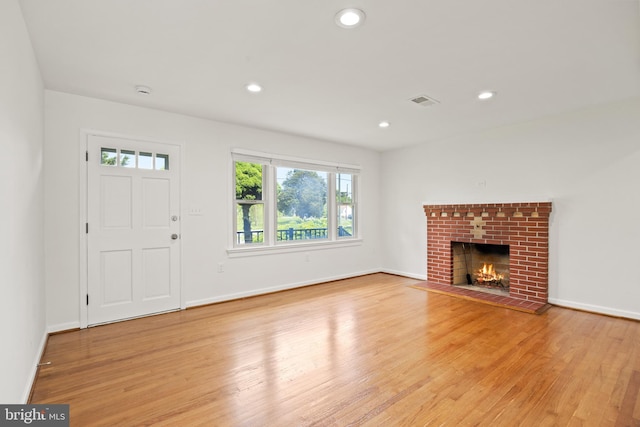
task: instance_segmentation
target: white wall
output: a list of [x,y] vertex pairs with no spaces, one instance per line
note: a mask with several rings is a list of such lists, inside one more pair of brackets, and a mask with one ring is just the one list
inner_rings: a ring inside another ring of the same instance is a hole
[[[45,91],[45,107],[46,219],[47,322],[50,330],[61,330],[80,326],[80,261],[79,245],[82,229],[79,200],[80,170],[79,152],[82,129],[97,130],[143,138],[184,143],[182,211],[183,283],[187,306],[194,305],[378,271],[381,263],[379,252],[379,153],[373,151],[315,140],[221,123],[52,91]],[[237,258],[229,258],[227,254],[232,190],[231,185],[230,148],[241,148],[283,155],[361,165],[361,196],[363,244],[351,247]],[[187,215],[189,208],[203,209],[203,216]],[[224,273],[217,272],[219,262],[224,264]],[[305,262],[305,254],[309,254],[309,262]]]
[[25,403],[45,339],[44,263],[43,238],[43,84],[18,3],[14,0],[0,1],[0,153],[2,166],[0,170],[0,198],[2,205],[0,212],[0,324],[0,403]]
[[386,270],[426,279],[426,218],[421,206],[426,203],[463,203],[480,202],[553,201],[553,210],[550,222],[550,302],[560,305],[640,319],[640,147],[640,98],[487,131],[405,149],[387,152],[382,155],[382,203],[384,262]]

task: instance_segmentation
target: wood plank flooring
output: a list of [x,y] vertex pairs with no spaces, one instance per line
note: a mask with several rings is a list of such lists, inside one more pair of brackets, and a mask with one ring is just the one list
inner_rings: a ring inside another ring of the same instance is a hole
[[640,426],[640,322],[603,316],[554,307],[539,316],[410,288],[419,281],[386,274],[375,274],[320,285],[50,336],[43,360],[52,363],[40,369],[30,403],[69,403],[71,426],[199,426],[418,426],[422,425],[535,426]]

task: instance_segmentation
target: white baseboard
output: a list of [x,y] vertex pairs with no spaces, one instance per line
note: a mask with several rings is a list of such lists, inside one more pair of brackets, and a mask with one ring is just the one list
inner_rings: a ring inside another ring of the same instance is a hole
[[384,269],[380,272],[411,278],[426,281],[427,279],[426,273],[425,275],[420,275],[412,273],[405,272],[389,269]]
[[327,282],[345,279],[382,272],[379,270],[372,270],[370,271],[363,271],[355,273],[351,273],[346,275],[333,276],[306,282],[300,282],[277,286],[248,291],[222,295],[209,298],[190,301],[186,301],[186,307],[189,308],[232,300],[249,297],[267,294],[281,291],[319,284]]
[[576,309],[595,313],[618,317],[640,320],[640,313],[616,309],[612,309],[612,308],[576,302],[553,298],[548,298],[549,303],[562,307]]
[[80,329],[80,322],[69,322],[60,324],[52,325],[48,325],[47,328],[47,332],[50,333],[54,333],[58,332],[71,330]]
[[47,339],[49,334],[45,331],[42,336],[39,345],[37,353],[36,351],[35,359],[32,364],[32,368],[27,379],[26,385],[22,395],[22,403],[27,404],[29,399],[32,388],[35,382],[38,369],[38,365],[44,353],[47,341]]

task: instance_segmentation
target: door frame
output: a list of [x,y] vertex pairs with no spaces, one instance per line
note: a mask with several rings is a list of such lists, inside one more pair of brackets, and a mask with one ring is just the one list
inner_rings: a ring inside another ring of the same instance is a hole
[[[180,215],[180,236],[183,230],[182,222],[185,217],[182,207],[182,194],[184,189],[183,176],[185,144],[181,141],[168,141],[117,133],[80,128],[78,157],[79,167],[79,221],[78,225],[79,239],[79,299],[80,329],[88,328],[88,307],[86,303],[86,297],[88,293],[88,235],[86,231],[86,225],[88,221],[88,166],[86,158],[90,136],[96,136],[126,139],[150,143],[177,146],[180,156],[179,164],[180,168],[178,175],[180,182],[179,187],[178,203]],[[180,280],[180,309],[184,310],[186,306],[184,286],[183,251],[183,242],[182,238],[179,251],[180,263],[180,270],[179,274]]]

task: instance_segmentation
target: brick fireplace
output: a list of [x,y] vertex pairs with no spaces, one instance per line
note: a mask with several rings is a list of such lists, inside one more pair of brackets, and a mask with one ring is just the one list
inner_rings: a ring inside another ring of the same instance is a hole
[[[427,281],[423,284],[426,289],[490,303],[529,312],[541,312],[547,307],[548,293],[549,217],[552,209],[551,202],[529,202],[521,203],[423,205],[427,220]],[[453,253],[452,246],[454,242],[473,244],[508,245],[509,251],[509,273],[510,283],[508,296],[486,294],[453,286]]]

